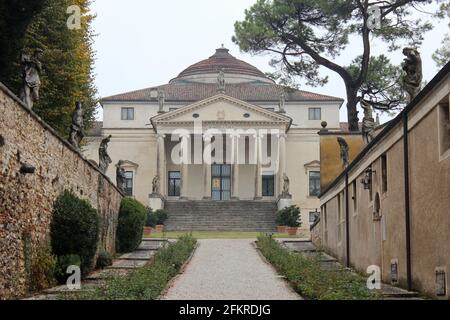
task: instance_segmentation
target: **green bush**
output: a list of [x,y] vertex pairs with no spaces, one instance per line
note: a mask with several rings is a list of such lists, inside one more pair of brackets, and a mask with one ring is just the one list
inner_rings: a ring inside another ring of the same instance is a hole
[[37,249],[31,260],[29,279],[29,290],[32,292],[36,292],[50,287],[55,284],[54,272],[56,263],[56,259],[51,253],[51,249],[48,245]]
[[322,267],[319,260],[320,256],[313,258],[308,258],[297,253],[293,253],[283,247],[275,240],[266,236],[260,236],[258,239],[258,247],[266,258],[277,270],[280,274],[284,275],[298,293],[306,299],[329,300],[378,299],[379,295],[367,289],[366,283],[366,279],[345,269],[341,268],[334,270],[326,269]]
[[159,225],[164,225],[164,224],[168,217],[168,215],[167,211],[163,210],[160,209],[155,212],[156,218],[156,224]]
[[81,260],[81,271],[83,276],[88,274],[92,270],[99,237],[100,221],[97,212],[87,201],[79,199],[72,192],[66,191],[55,201],[53,212],[53,217],[51,225],[51,241],[53,253],[58,256],[71,255],[78,255]]
[[170,280],[180,272],[181,266],[185,263],[192,253],[196,244],[196,240],[190,236],[184,236],[179,238],[177,242],[159,250],[156,254],[151,264],[139,269],[133,271],[126,276],[107,279],[104,287],[93,291],[72,295],[63,298],[86,300],[154,300],[158,299]]
[[301,221],[300,210],[297,206],[293,206],[287,207],[278,211],[276,221],[277,224],[281,226],[296,227],[300,227],[301,225]]
[[55,271],[55,277],[60,284],[62,284],[66,283],[67,279],[70,275],[71,274],[67,274],[67,268],[70,266],[79,266],[81,269],[81,260],[80,256],[76,255],[63,255],[58,257],[56,266]]
[[131,252],[137,248],[142,241],[143,231],[147,217],[147,211],[144,205],[132,198],[127,197],[123,199],[120,207],[116,239],[116,248],[118,252],[124,253]]
[[113,264],[113,260],[112,255],[108,252],[104,250],[102,250],[99,254],[97,260],[96,267],[99,269],[103,269]]
[[157,217],[155,213],[153,212],[151,208],[147,208],[147,214],[146,227],[150,227],[154,228],[156,226],[157,222]]

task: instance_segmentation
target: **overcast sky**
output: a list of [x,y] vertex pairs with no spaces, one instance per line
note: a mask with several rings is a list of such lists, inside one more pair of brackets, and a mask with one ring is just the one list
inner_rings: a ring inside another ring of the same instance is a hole
[[[163,84],[175,77],[188,66],[211,56],[222,43],[229,49],[231,54],[257,67],[263,72],[272,71],[268,63],[270,56],[256,56],[240,53],[239,48],[230,40],[234,33],[234,22],[244,18],[244,11],[257,0],[166,0],[162,1],[150,0],[94,0],[92,10],[97,16],[93,24],[93,28],[96,35],[94,47],[96,54],[95,70],[97,86],[101,97]],[[430,55],[440,46],[444,33],[448,32],[447,22],[441,22],[431,33],[427,34],[425,42],[420,50],[423,60],[425,80],[429,81],[438,70]],[[303,85],[301,89],[345,98],[345,88],[341,78],[323,68],[323,74],[329,75],[330,81],[326,86],[313,88]],[[336,62],[348,64],[356,55],[362,52],[361,41],[354,41],[348,47],[345,53]],[[389,55],[394,63],[400,63],[403,57],[400,51]],[[385,46],[373,44],[374,54],[386,53]],[[341,120],[346,120],[345,108],[342,108]]]

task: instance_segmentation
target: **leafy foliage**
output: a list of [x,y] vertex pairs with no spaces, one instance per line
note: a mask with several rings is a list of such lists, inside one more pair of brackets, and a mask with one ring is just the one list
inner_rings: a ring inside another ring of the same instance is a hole
[[288,249],[284,248],[275,240],[266,236],[260,236],[258,239],[258,247],[267,259],[280,273],[286,277],[293,287],[299,294],[308,299],[319,300],[350,300],[375,299],[379,298],[378,294],[372,292],[367,289],[365,279],[344,269],[334,270],[324,269],[320,264],[318,259],[307,258],[297,253],[291,253]]
[[296,205],[288,207],[282,209],[278,211],[277,215],[277,219],[276,221],[278,225],[282,226],[295,227],[300,227],[301,225],[300,214],[300,210]]
[[99,269],[103,269],[113,264],[113,260],[112,255],[108,252],[104,250],[100,252],[97,258],[97,260],[96,267]]
[[[71,122],[71,116],[74,110],[76,101],[84,101],[84,114],[85,128],[89,127],[95,117],[96,97],[97,92],[94,83],[93,69],[94,53],[92,47],[94,34],[91,29],[91,24],[94,16],[88,13],[91,0],[32,0],[33,3],[40,2],[39,10],[33,10],[34,14],[29,16],[29,23],[20,29],[25,29],[18,37],[18,43],[13,52],[8,57],[4,57],[4,64],[9,66],[8,71],[1,74],[0,79],[15,92],[19,93],[22,85],[21,72],[19,61],[21,51],[29,52],[37,48],[44,49],[42,62],[43,70],[41,77],[42,84],[40,92],[40,101],[32,108],[35,112],[63,136],[67,136]],[[66,12],[67,8],[73,5],[78,5],[82,11],[81,29],[70,30],[67,26],[69,16]]]
[[147,208],[147,214],[146,227],[150,227],[154,228],[156,226],[157,222],[157,218],[156,214],[151,208]]
[[44,246],[37,249],[32,258],[31,262],[29,280],[29,290],[32,292],[37,292],[50,287],[55,284],[54,272],[56,263],[56,259],[51,253],[50,246]]
[[167,211],[163,210],[160,209],[155,212],[157,222],[156,220],[156,224],[159,225],[164,225],[165,221],[168,219],[168,215]]
[[143,231],[147,217],[147,211],[144,205],[132,198],[127,197],[122,200],[120,208],[118,222],[116,238],[116,249],[122,253],[130,252],[136,249],[142,241]]
[[438,67],[442,67],[450,61],[450,34],[447,34],[443,41],[443,46],[439,49],[433,54],[433,58],[436,63]]
[[96,254],[99,235],[100,221],[97,212],[87,201],[79,199],[72,192],[66,191],[58,197],[54,205],[51,227],[51,242],[53,253],[58,256],[73,255],[78,255],[81,260],[81,271],[84,276],[90,271],[94,265],[94,258]]
[[[283,84],[291,84],[296,77],[300,77],[310,85],[324,85],[328,79],[320,75],[319,68],[323,66],[336,73],[342,78],[346,86],[349,130],[358,131],[357,104],[359,100],[358,94],[361,87],[368,82],[371,56],[371,42],[376,38],[386,43],[390,50],[396,50],[402,45],[417,46],[422,42],[424,33],[432,29],[431,23],[410,17],[417,11],[417,5],[431,4],[434,0],[406,0],[373,2],[356,0],[259,0],[249,9],[245,11],[245,20],[235,23],[235,35],[232,40],[238,44],[243,51],[255,54],[262,53],[270,53],[274,55],[271,65],[277,67],[274,78],[284,79]],[[361,56],[359,62],[355,61],[352,74],[345,66],[337,64],[335,58],[344,52],[350,42],[361,41],[362,51],[355,58]],[[382,24],[380,29],[370,30],[368,24],[371,9],[375,5],[380,5]],[[395,78],[388,82],[395,82]]]
[[140,269],[135,270],[126,276],[122,277],[108,279],[104,288],[89,292],[68,296],[68,298],[86,300],[154,300],[158,299],[160,295],[172,278],[179,273],[180,269],[190,256],[195,248],[196,240],[190,236],[186,235],[179,238],[177,242],[159,250],[156,254],[151,264]]

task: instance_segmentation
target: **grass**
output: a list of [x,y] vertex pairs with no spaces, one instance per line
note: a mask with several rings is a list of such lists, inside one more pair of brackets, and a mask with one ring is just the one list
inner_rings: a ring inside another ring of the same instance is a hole
[[188,259],[191,255],[196,245],[196,241],[193,237],[185,235],[179,238],[177,242],[159,250],[156,254],[151,264],[133,271],[126,276],[107,279],[105,286],[89,291],[63,296],[62,299],[86,300],[153,300],[158,299],[170,280],[179,273],[182,266]]
[[[196,231],[192,232],[186,231],[175,232],[169,231],[171,232],[159,233],[153,233],[149,236],[146,236],[146,238],[160,238],[175,239],[187,233],[191,234],[193,238],[200,239],[254,239],[258,238],[261,234],[260,232],[210,232]],[[287,234],[275,233],[273,237],[276,238],[289,238],[296,239],[301,238],[306,236],[301,234],[298,236],[288,236]]]
[[258,247],[267,260],[276,268],[279,273],[285,276],[296,292],[297,292],[306,299],[317,300],[364,300],[379,299],[380,295],[366,288],[366,279],[358,275],[341,268],[336,270],[323,269],[318,259],[307,258],[299,254],[293,253],[280,245],[277,241],[266,236],[262,236],[258,238]]

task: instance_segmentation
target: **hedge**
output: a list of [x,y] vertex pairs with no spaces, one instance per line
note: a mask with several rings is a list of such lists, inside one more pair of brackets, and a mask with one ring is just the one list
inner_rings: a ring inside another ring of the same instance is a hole
[[128,197],[122,199],[119,213],[116,240],[116,250],[121,253],[133,252],[141,243],[143,235],[143,231],[147,218],[147,208],[135,199]]

